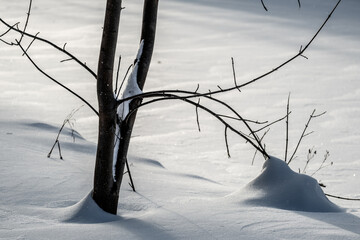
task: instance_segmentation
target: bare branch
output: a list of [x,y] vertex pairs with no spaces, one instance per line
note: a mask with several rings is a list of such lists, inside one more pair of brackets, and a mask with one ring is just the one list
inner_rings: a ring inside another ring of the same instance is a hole
[[97,76],[94,71],[93,71],[85,64],[72,54],[66,50],[65,49],[66,42],[62,48],[56,45],[50,41],[43,38],[36,36],[38,35],[33,35],[21,30],[20,30],[14,26],[16,26],[19,24],[16,24],[12,26],[10,25],[1,18],[0,17],[0,22],[9,28],[9,29],[17,32],[24,35],[25,36],[35,39],[39,41],[47,44],[51,46],[57,50],[67,55],[71,58],[77,63],[85,69],[96,79],[97,79]]
[[[209,92],[201,93],[188,92],[189,96],[186,97],[188,98],[192,98],[205,96],[209,96],[213,95],[227,92],[232,91],[236,89],[241,89],[241,88],[251,84],[269,75],[282,68],[286,65],[293,61],[297,58],[302,56],[304,53],[310,46],[322,30],[331,17],[334,12],[342,0],[339,0],[332,10],[328,16],[317,31],[310,40],[305,46],[304,48],[300,48],[300,51],[295,55],[276,67],[269,71],[247,82],[233,87],[221,89],[214,91],[210,91],[209,89]],[[135,95],[125,99],[122,99],[122,101],[126,101],[131,100],[137,98],[143,98],[147,96],[159,93],[160,91],[155,91],[151,92],[147,92],[142,94]],[[173,93],[176,91],[174,90],[162,90],[161,92],[166,93]]]
[[[138,106],[134,110],[129,112],[129,113],[123,121],[127,121],[133,112],[139,108],[156,102],[167,100],[181,100],[192,105],[196,106],[201,109],[208,113],[217,119],[226,127],[241,137],[247,142],[248,142],[256,149],[261,152],[264,156],[268,157],[270,156],[266,153],[257,136],[251,128],[246,121],[242,121],[253,137],[253,139],[248,136],[240,131],[236,129],[216,113],[210,109],[202,105],[192,101],[185,97],[183,97],[173,94],[164,93],[160,90],[157,94],[154,94],[150,97],[156,98],[142,103]],[[225,103],[219,100],[214,98],[210,98],[209,96],[203,96],[209,99],[226,107],[235,114],[241,119],[243,118],[233,109]],[[123,99],[120,101],[119,102],[123,102]],[[180,92],[184,92],[179,90],[178,90]],[[151,96],[146,96],[149,97]]]
[[24,36],[24,31],[25,33],[28,25],[28,24],[30,16],[30,14],[32,6],[32,0],[30,0],[29,5],[29,6],[26,19],[23,31],[22,30],[21,36],[19,42],[21,43],[22,40]]
[[117,69],[116,75],[116,79],[115,83],[116,81],[114,93],[116,94],[117,93],[118,85],[119,73],[121,62],[121,54],[119,57]]
[[[264,132],[262,137],[260,139],[261,142],[263,139],[270,130],[270,128],[268,129]],[[256,150],[253,157],[251,165],[253,165],[255,160],[255,156],[256,157],[258,151]]]
[[326,196],[335,198],[343,200],[358,201],[360,201],[360,199],[358,198],[350,198],[338,196],[325,193]]
[[257,130],[254,130],[255,134],[256,133],[265,129],[266,128],[270,127],[270,126],[283,120],[288,117],[291,113],[290,111],[287,115],[272,122],[268,124]]
[[197,87],[195,91],[194,91],[196,94],[199,89],[200,85],[198,84],[197,83]]
[[32,59],[27,53],[20,43],[16,40],[16,41],[18,45],[21,49],[30,62],[33,64],[36,69],[48,78],[60,86],[65,89],[73,95],[80,99],[83,102],[98,116],[99,114],[95,108],[88,102],[82,97],[78,94],[55,79],[41,69]]
[[10,27],[9,26],[8,31],[7,29],[4,33],[0,34],[0,38],[4,36],[12,30],[13,27],[14,29],[16,25],[17,27],[20,22],[18,22],[16,23]]
[[286,124],[286,132],[285,149],[285,153],[284,160],[286,164],[287,161],[288,150],[289,140],[289,117],[290,111],[289,113],[290,105],[290,92],[288,96],[287,107]]
[[130,70],[133,65],[132,63],[128,68],[125,74],[120,86],[116,95],[116,99],[118,99],[119,95],[123,85]]
[[227,152],[228,158],[231,158],[229,147],[228,141],[227,132],[228,127],[226,125],[225,127],[224,133],[225,139],[225,143]]
[[196,120],[198,128],[198,131],[201,132],[201,130],[199,120],[198,107],[200,104],[200,99],[199,97],[198,102],[195,109],[196,111]]
[[325,165],[324,165],[330,155],[329,151],[327,149],[325,155],[324,153],[324,158],[320,166],[319,167],[311,176],[315,175],[317,172],[326,167],[329,166],[333,165],[333,162],[329,163],[331,164]]
[[125,162],[126,163],[127,171],[127,172],[129,175],[130,182],[129,184],[133,191],[134,192],[136,192],[135,186],[133,181],[130,169],[127,158]]
[[77,111],[79,111],[79,109],[83,106],[81,106],[75,110],[71,111],[71,113],[67,116],[63,122],[62,126],[61,127],[58,132],[57,136],[53,145],[50,151],[47,156],[49,158],[50,158],[53,150],[56,145],[58,145],[58,147],[60,159],[63,159],[61,152],[61,149],[59,139],[61,133],[67,122],[71,127],[72,127],[70,123],[71,118],[72,118]]
[[59,62],[61,63],[74,60],[73,58],[70,58],[62,60]]
[[321,116],[325,114],[327,112],[320,113],[322,114],[315,115],[316,109],[314,109],[307,122],[305,125],[304,129],[295,148],[295,149],[287,164],[291,164],[290,163],[294,157],[303,138],[312,133],[313,132],[307,133],[306,132],[306,131],[309,125],[311,120],[314,118],[320,117]]
[[221,114],[217,114],[221,117],[222,117],[234,120],[241,121],[245,121],[251,123],[258,124],[262,125],[260,124],[265,124],[269,122],[267,121],[265,121],[261,122],[257,120],[245,119],[241,119],[234,117]]
[[[26,49],[25,52],[27,52],[30,48],[31,47],[35,40],[35,37],[30,43]],[[36,36],[41,32],[39,32],[34,36]],[[24,53],[23,52],[22,56],[26,55]]]
[[[238,86],[236,78],[235,70],[234,61],[233,57],[231,57],[232,67],[233,76],[234,84],[236,87]],[[241,92],[240,88],[237,88],[239,92]],[[219,86],[220,90],[223,90],[220,88]]]
[[264,0],[261,0],[262,5],[266,12],[267,10],[268,12],[268,10],[263,1]]
[[[307,159],[306,163],[302,172],[303,173],[305,174],[310,161],[314,158],[317,153],[316,149],[315,151],[313,146],[312,148],[308,150]],[[299,172],[300,174],[300,169]]]

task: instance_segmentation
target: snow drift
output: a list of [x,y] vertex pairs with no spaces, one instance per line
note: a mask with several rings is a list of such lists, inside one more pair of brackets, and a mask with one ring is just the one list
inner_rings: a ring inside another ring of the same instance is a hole
[[114,221],[119,220],[119,217],[105,212],[98,206],[92,198],[90,193],[80,201],[74,205],[63,209],[59,209],[59,212],[61,212],[61,216],[60,219],[65,222],[86,223],[99,223],[110,222]]
[[244,188],[246,199],[243,201],[248,204],[272,207],[290,210],[314,212],[340,212],[342,209],[330,201],[328,200],[318,183],[317,180],[307,175],[297,173],[291,170],[289,166],[284,161],[274,157],[272,157],[265,162],[261,174],[249,183]]

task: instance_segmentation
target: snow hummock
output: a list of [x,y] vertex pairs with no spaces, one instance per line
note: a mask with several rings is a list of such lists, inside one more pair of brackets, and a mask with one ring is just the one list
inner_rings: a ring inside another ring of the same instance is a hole
[[253,205],[258,205],[290,210],[314,212],[339,212],[343,210],[328,200],[318,183],[317,180],[307,175],[297,173],[291,170],[285,161],[279,159],[271,156],[269,159],[265,161],[261,174],[245,186],[246,198],[245,203]]
[[65,222],[84,223],[101,223],[115,221],[119,219],[119,217],[105,212],[96,204],[92,197],[90,192],[87,196],[74,205],[63,209],[59,208],[59,212],[61,212],[60,220]]
[[[137,80],[138,64],[141,57],[143,51],[144,41],[145,40],[141,40],[140,44],[131,74],[128,78],[127,82],[120,98],[121,99],[123,99],[131,97],[142,93],[142,92],[138,85]],[[115,138],[113,160],[113,175],[115,181],[115,170],[117,159],[118,150],[120,142],[121,135],[119,123],[116,124],[115,134]],[[117,108],[117,117],[119,121],[120,122],[124,120],[127,116],[129,113],[129,105],[131,101],[132,100],[128,100],[121,103]]]

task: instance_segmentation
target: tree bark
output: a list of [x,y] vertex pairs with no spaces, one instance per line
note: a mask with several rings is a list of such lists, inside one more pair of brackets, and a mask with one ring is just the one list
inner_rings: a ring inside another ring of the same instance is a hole
[[117,208],[118,196],[116,196],[116,191],[113,191],[113,172],[112,168],[114,145],[115,132],[116,100],[113,91],[113,71],[119,25],[122,0],[108,0],[107,3],[104,23],[102,39],[98,65],[97,90],[99,109],[99,125],[98,142],[94,178],[94,186],[92,196],[95,202],[105,211],[116,215]]
[[[115,54],[118,32],[121,8],[121,0],[108,0],[106,10],[104,26],[99,59],[98,68],[97,89],[99,109],[99,126],[98,143],[94,179],[94,187],[92,195],[93,198],[100,208],[109,213],[116,214],[120,189],[128,151],[132,131],[137,113],[132,114],[128,119],[120,124],[121,137],[117,155],[117,160],[114,174],[113,169],[114,143],[116,124],[118,124],[117,109],[117,103],[113,91],[113,73]],[[144,41],[143,51],[139,60],[139,64],[137,76],[137,83],[142,91],[150,64],[154,45],[158,4],[158,0],[144,0],[144,4],[141,39]],[[141,103],[141,99],[135,99],[130,104],[130,111]]]

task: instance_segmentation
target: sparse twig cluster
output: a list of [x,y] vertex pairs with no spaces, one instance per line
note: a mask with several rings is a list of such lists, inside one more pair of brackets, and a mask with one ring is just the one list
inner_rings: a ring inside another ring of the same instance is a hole
[[53,145],[50,151],[47,156],[49,159],[56,145],[58,146],[59,156],[61,160],[63,160],[59,138],[61,133],[67,123],[71,129],[71,135],[73,139],[74,143],[75,142],[75,138],[73,126],[74,126],[73,119],[74,121],[73,117],[75,114],[75,113],[79,111],[79,110],[82,106],[72,111],[71,112],[64,120],[62,125],[59,130],[57,136]]
[[[312,119],[319,117],[325,114],[327,112],[323,112],[319,114],[314,114],[316,113],[316,109],[314,109],[312,113],[311,113],[307,122],[300,137],[292,154],[287,162],[287,164],[291,164],[290,163],[295,157],[295,155],[303,139],[307,136],[313,133],[313,131],[307,132],[307,130]],[[286,128],[286,142],[287,142],[285,151],[286,153],[288,152],[287,147],[288,149],[288,126],[289,122],[287,119],[286,123],[287,127]],[[287,157],[284,158],[287,159]]]
[[[331,162],[328,164],[326,164],[327,161],[330,155],[330,152],[327,150],[326,149],[324,156],[323,154],[323,159],[320,165],[310,176],[314,176],[316,173],[322,169],[327,167],[333,165],[333,162]],[[310,149],[308,149],[307,160],[304,167],[302,171],[302,173],[306,174],[307,173],[307,169],[309,165],[310,161],[312,161],[315,157],[317,154],[317,150],[314,149],[314,147]],[[299,171],[300,173],[300,170]]]

